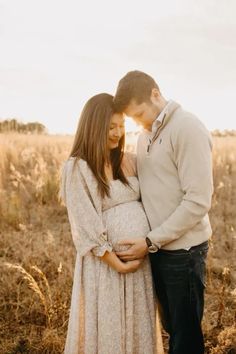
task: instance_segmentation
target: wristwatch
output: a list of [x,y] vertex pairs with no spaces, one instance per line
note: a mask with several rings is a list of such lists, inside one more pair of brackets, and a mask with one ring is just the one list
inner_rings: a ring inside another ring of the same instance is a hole
[[148,249],[149,253],[154,253],[158,251],[159,249],[159,247],[155,244],[153,244],[151,240],[147,237],[145,239]]

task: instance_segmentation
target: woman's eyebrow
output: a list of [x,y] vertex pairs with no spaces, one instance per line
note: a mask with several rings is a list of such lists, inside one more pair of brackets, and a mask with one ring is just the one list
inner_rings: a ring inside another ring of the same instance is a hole
[[118,125],[124,125],[126,123],[124,122],[120,123],[110,123],[110,126],[112,126],[115,125],[113,126]]

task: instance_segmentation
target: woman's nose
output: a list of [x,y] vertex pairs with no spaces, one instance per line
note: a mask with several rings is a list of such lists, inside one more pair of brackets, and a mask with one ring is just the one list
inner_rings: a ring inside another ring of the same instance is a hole
[[121,129],[120,128],[116,128],[116,130],[114,132],[114,136],[117,137],[121,137],[122,133]]

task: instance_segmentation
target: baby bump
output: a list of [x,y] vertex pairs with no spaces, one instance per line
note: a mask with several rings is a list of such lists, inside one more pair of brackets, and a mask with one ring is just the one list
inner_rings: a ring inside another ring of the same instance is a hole
[[118,245],[118,242],[123,239],[138,238],[142,238],[146,236],[150,230],[148,221],[145,212],[141,203],[137,201],[132,201],[134,202],[125,203],[118,205],[103,212],[103,219],[104,225],[106,225],[108,237],[109,242],[111,243],[115,251],[122,250],[129,248],[129,246],[122,246]]

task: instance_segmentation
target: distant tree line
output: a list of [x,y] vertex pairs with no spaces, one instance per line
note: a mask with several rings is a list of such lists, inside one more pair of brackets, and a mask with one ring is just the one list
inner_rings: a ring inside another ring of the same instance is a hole
[[[232,129],[233,130],[227,130],[227,129],[220,131],[222,130],[216,129],[212,131],[211,130],[211,134],[214,136],[222,137],[231,136],[236,136],[236,130]],[[136,135],[140,133],[138,132],[128,132],[126,133],[128,137],[136,136]]]
[[228,136],[236,136],[236,130],[230,130],[224,129],[226,130],[221,131],[217,129],[211,132],[213,136],[223,137]]
[[44,134],[48,131],[46,131],[46,127],[42,124],[37,122],[24,123],[20,122],[15,119],[10,119],[8,120],[4,120],[0,121],[0,133],[13,132],[23,133],[27,134],[29,133]]

